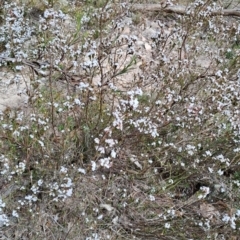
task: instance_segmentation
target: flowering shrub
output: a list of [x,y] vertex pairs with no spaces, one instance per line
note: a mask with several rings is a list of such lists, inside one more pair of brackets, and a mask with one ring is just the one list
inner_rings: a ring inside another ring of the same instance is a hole
[[[7,108],[0,115],[1,166],[0,225],[3,233],[10,239],[24,237],[31,239],[68,239],[167,238],[179,234],[178,238],[213,238],[230,235],[235,236],[239,230],[239,142],[240,125],[239,112],[240,75],[239,70],[239,25],[233,19],[211,13],[223,10],[216,2],[198,0],[188,5],[185,15],[175,17],[170,21],[164,18],[152,22],[153,28],[148,27],[148,19],[144,24],[134,25],[134,13],[130,3],[106,0],[96,3],[88,1],[79,6],[74,1],[63,6],[50,1],[40,10],[36,22],[25,6],[15,3],[7,3],[3,6],[0,36],[0,42],[4,49],[0,52],[1,68],[14,74],[15,83],[22,80],[25,84],[18,94],[26,97],[26,104],[17,109]],[[218,227],[224,225],[224,234]]]

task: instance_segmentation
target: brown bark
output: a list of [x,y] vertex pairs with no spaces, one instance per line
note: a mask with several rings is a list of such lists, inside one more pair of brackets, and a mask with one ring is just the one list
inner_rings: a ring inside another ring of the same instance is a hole
[[[186,7],[184,6],[170,6],[163,8],[161,4],[134,4],[132,8],[135,11],[160,11],[168,13],[174,13],[183,15],[186,14]],[[212,15],[216,15],[231,16],[235,16],[240,17],[240,9],[225,9],[221,11],[214,11],[210,14]]]

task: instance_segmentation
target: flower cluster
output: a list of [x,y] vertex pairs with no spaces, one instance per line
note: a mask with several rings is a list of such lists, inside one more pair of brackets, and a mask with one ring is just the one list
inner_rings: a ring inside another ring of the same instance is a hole
[[[215,205],[211,185],[222,185],[220,194],[227,196],[221,201],[239,201],[239,139],[240,127],[239,112],[240,88],[238,23],[233,23],[216,14],[223,9],[217,2],[196,0],[187,7],[184,15],[168,22],[164,19],[153,21],[146,20],[141,26],[133,26],[139,16],[129,8],[129,4],[100,1],[83,9],[69,10],[44,6],[38,22],[31,21],[25,7],[13,3],[3,5],[4,20],[0,27],[0,45],[4,47],[0,55],[0,67],[13,75],[13,82],[19,87],[18,96],[26,96],[26,108],[12,109],[7,107],[0,115],[0,143],[1,147],[0,164],[1,181],[0,218],[0,227],[15,226],[18,219],[33,219],[32,224],[39,221],[43,230],[37,230],[35,237],[45,239],[48,234],[52,236],[50,228],[62,233],[73,234],[75,226],[83,225],[86,229],[85,239],[107,239],[109,235],[107,228],[116,233],[121,232],[141,235],[148,228],[158,232],[160,236],[180,227],[180,217],[184,216],[184,227],[194,226],[209,234],[211,228],[220,223],[238,230],[239,210],[230,215],[227,207],[220,212]],[[196,221],[193,216],[197,212],[186,213],[194,204],[199,205]],[[104,238],[98,230],[104,224]],[[43,214],[42,208],[44,204],[48,212]],[[75,213],[82,212],[81,220]],[[76,219],[67,223],[66,218]],[[172,1],[167,1],[167,5],[172,5]],[[8,87],[13,83],[9,80]]]

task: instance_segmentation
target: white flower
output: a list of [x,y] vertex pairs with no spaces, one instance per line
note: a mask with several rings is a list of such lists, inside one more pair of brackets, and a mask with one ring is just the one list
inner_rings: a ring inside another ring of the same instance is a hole
[[222,72],[223,71],[219,70],[215,73],[216,76],[221,77],[222,77]]
[[198,196],[199,199],[204,199],[210,192],[210,188],[205,186],[203,186],[200,188],[200,192],[199,190],[200,194]]
[[39,180],[38,181],[38,186],[41,186],[43,184],[43,180],[41,179]]
[[62,173],[66,174],[68,170],[68,169],[63,166],[61,166],[60,171],[60,173]]
[[213,171],[213,169],[209,167],[208,168],[209,172],[212,173]]
[[26,167],[26,166],[25,162],[21,162],[17,165],[16,166],[16,172],[20,174],[24,172]]
[[61,184],[61,187],[69,188],[70,187],[73,185],[72,180],[69,178],[64,178],[65,181],[67,181],[67,183]]
[[4,226],[4,225],[8,226],[9,222],[9,220],[6,214],[0,214],[0,227]]
[[19,215],[16,210],[13,210],[12,212],[12,216],[18,218],[19,216]]
[[71,188],[66,191],[66,195],[67,197],[71,197],[72,195],[73,189]]
[[19,132],[15,130],[12,134],[14,137],[19,137],[20,136],[20,132]]
[[32,195],[28,195],[24,197],[26,198],[25,199],[29,201],[29,202],[33,202],[31,201],[36,202],[37,201],[37,197]]
[[75,104],[77,105],[81,105],[81,103],[79,99],[74,99]]
[[3,209],[6,205],[2,200],[1,198],[0,200],[0,211],[2,211],[2,207]]
[[38,141],[42,148],[43,146],[44,148],[44,143],[42,141],[38,140]]
[[89,87],[89,84],[87,83],[80,82],[79,85],[80,90],[85,88]]
[[35,194],[38,192],[38,186],[34,185],[31,187],[32,192]]
[[239,208],[236,212],[236,216],[239,217],[240,217],[240,212]]
[[236,152],[240,152],[240,148],[237,148],[232,151]]
[[139,102],[137,98],[133,98],[135,99],[131,99],[129,102],[130,106],[132,106],[134,110],[136,110],[139,104]]
[[175,210],[171,209],[166,212],[169,213],[173,218],[175,215]]
[[220,176],[223,175],[224,171],[223,172],[220,168],[220,170],[218,170],[218,173]]
[[204,153],[208,156],[212,156],[212,154],[209,150]]
[[173,179],[169,179],[168,182],[171,184],[173,184],[174,180],[173,182]]
[[230,222],[230,225],[232,229],[236,229],[235,217],[232,217],[230,220],[231,224]]
[[112,150],[111,152],[111,156],[112,158],[116,158],[117,154],[115,150]]
[[165,223],[164,227],[168,229],[170,228],[170,223]]
[[97,169],[97,165],[96,162],[92,161],[91,160],[92,170],[93,171],[95,171]]
[[227,214],[225,214],[222,219],[222,221],[226,222],[227,224],[229,222],[230,218]]
[[149,195],[150,202],[151,201],[155,201],[155,197],[153,195]]
[[105,142],[110,146],[108,147],[112,147],[118,142],[112,139],[106,139]]
[[83,173],[81,174],[86,174],[86,170],[82,168],[78,168],[78,172]]
[[104,154],[105,152],[105,148],[103,147],[96,147],[96,150],[101,153]]
[[107,158],[103,158],[99,160],[101,166],[108,168],[112,167],[112,162],[110,162],[110,158],[109,157]]

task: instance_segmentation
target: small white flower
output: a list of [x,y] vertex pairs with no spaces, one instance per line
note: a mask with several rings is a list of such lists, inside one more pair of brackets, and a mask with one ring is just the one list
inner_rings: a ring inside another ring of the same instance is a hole
[[105,158],[103,158],[99,160],[100,165],[104,167],[108,168],[112,167],[112,162],[111,162],[109,157]]
[[227,214],[225,214],[222,219],[222,221],[226,222],[227,224],[229,222],[230,218]]
[[79,88],[82,89],[89,87],[89,84],[87,83],[80,82],[79,84]]
[[133,98],[135,99],[131,99],[129,102],[130,106],[132,106],[134,110],[136,110],[139,104],[139,102],[137,98]]
[[164,227],[168,229],[170,228],[170,223],[165,223]]
[[199,189],[204,192],[205,195],[208,195],[210,192],[210,188],[205,186],[203,186]]
[[2,207],[3,209],[6,205],[2,200],[1,198],[0,200],[0,211],[2,211]]
[[63,166],[61,166],[60,171],[60,173],[62,173],[66,174],[68,171],[68,169]]
[[28,195],[24,197],[26,198],[25,199],[29,201],[29,202],[33,202],[31,201],[36,202],[37,201],[37,197],[32,195]]
[[71,188],[66,191],[66,195],[67,197],[71,197],[72,195],[73,189]]
[[80,100],[78,99],[76,99],[74,100],[75,104],[80,106],[81,104]]
[[38,140],[38,141],[42,148],[43,146],[44,148],[44,143],[42,141]]
[[0,227],[2,227],[4,225],[8,226],[9,224],[9,220],[6,214],[0,214]]
[[222,77],[222,72],[223,71],[219,70],[214,74],[218,77]]
[[116,158],[117,154],[114,149],[113,151],[112,149],[111,153],[111,157],[114,158]]
[[78,172],[83,173],[81,174],[86,174],[86,170],[82,168],[78,168]]
[[12,212],[12,216],[18,218],[19,216],[19,215],[16,210],[13,210]]
[[173,184],[174,180],[173,182],[173,179],[170,179],[168,180],[169,184]]
[[208,168],[209,172],[212,173],[213,173],[213,169],[209,167]]
[[20,132],[19,132],[15,130],[12,134],[14,137],[19,137],[20,136]]
[[150,202],[151,201],[155,201],[155,197],[153,195],[149,195]]
[[236,216],[239,217],[240,217],[240,212],[239,208],[236,212]]
[[38,181],[38,186],[41,186],[43,184],[43,180],[41,179],[39,180]]
[[208,156],[212,156],[211,150],[210,152],[209,150],[204,153]]
[[112,139],[106,139],[105,142],[110,146],[108,147],[112,147],[118,142]]
[[70,187],[73,185],[72,180],[69,178],[64,178],[65,181],[67,181],[67,183],[61,184],[61,187],[69,188]]
[[101,153],[102,154],[106,153],[105,152],[105,148],[103,147],[97,147],[99,146],[95,147],[97,151]]
[[96,162],[92,161],[91,160],[92,170],[93,171],[95,171],[97,169],[97,165]]
[[31,187],[31,189],[34,194],[37,194],[38,190],[38,186],[34,185]]
[[236,221],[235,217],[232,217],[230,220],[231,224],[230,222],[230,225],[232,229],[236,229],[236,226],[235,219]]

